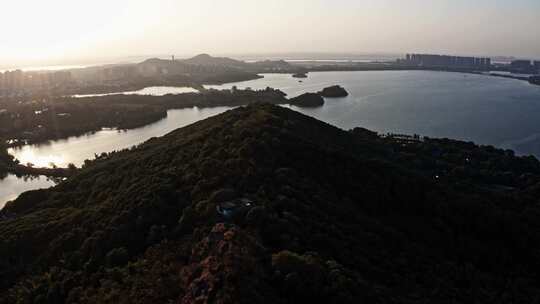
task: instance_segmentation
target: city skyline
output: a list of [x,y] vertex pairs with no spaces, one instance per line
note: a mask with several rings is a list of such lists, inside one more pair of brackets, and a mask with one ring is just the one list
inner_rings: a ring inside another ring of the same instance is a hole
[[69,1],[65,0],[48,1],[22,0],[4,4],[5,15],[0,20],[2,28],[7,29],[0,39],[0,67],[8,67],[59,64],[95,63],[134,56],[142,57],[157,54],[175,54],[180,57],[204,53],[223,55],[295,53],[390,54],[422,53],[473,56],[511,56],[534,59],[540,59],[540,27],[536,24],[540,17],[540,1],[518,0],[513,2],[480,0],[472,3],[463,0],[453,1],[434,1],[415,0],[404,2],[395,0],[333,1],[281,0],[266,2],[239,0],[223,2],[204,0],[195,2],[164,0]]

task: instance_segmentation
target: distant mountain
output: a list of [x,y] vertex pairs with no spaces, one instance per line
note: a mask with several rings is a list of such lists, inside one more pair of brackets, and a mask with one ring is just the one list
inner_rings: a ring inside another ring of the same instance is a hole
[[213,57],[207,54],[203,54],[187,59],[169,59],[151,58],[136,64],[127,64],[100,66],[70,71],[73,77],[90,88],[85,90],[97,89],[106,92],[110,90],[119,90],[119,87],[140,87],[156,85],[165,85],[216,84],[250,80],[260,78],[259,73],[292,73],[303,72],[302,68],[290,64],[282,60],[274,61],[246,62],[224,57]]
[[246,62],[225,57],[216,57],[206,54],[201,54],[188,59],[178,59],[174,61],[170,60],[152,59],[147,60],[141,64],[170,65],[186,64],[190,65],[206,67],[233,69],[257,73],[273,71],[276,72],[295,72],[301,70],[300,68],[294,66],[283,60],[269,60],[253,62]]
[[0,212],[0,303],[438,303],[532,303],[540,293],[540,163],[533,157],[516,157],[510,152],[463,142],[396,135],[383,137],[362,128],[345,131],[283,107],[260,104],[235,109],[151,140],[133,149],[101,156],[68,180],[51,189],[26,192]]
[[169,60],[155,58],[149,59],[137,64],[137,74],[146,77],[150,77],[168,80],[171,84],[180,83],[213,84],[250,80],[260,78],[257,74],[260,71],[251,69],[244,63],[232,59],[224,58],[216,58],[205,55],[201,55],[190,59],[184,60]]
[[189,59],[181,60],[181,62],[194,65],[211,66],[218,66],[234,68],[246,68],[250,65],[245,62],[233,59],[224,57],[213,57],[207,54],[201,54]]

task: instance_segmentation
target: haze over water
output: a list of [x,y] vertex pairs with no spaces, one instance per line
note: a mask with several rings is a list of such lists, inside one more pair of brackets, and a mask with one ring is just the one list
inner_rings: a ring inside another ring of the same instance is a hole
[[368,53],[394,53],[421,52],[472,55],[510,55],[520,57],[540,58],[540,29],[538,22],[540,15],[540,2],[536,0],[516,0],[512,1],[492,0],[441,0],[437,1],[417,0],[404,1],[400,0],[293,0],[254,1],[244,0],[214,1],[210,0],[189,1],[167,0],[96,0],[92,1],[74,0],[21,0],[17,1],[2,1],[3,16],[0,20],[0,27],[4,30],[0,39],[0,66],[37,66],[54,64],[72,64],[76,62],[109,62],[109,58],[118,58],[136,55],[163,54],[191,55],[203,52],[218,54],[306,52]]

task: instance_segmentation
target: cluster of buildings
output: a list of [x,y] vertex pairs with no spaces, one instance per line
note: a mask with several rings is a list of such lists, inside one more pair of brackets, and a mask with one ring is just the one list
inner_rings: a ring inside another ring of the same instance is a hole
[[20,70],[16,70],[14,71],[7,71],[0,74],[0,96],[7,96],[14,92],[19,92],[25,90],[40,90],[49,89],[70,84],[73,81],[71,73],[67,71],[43,72],[24,72]]
[[444,68],[451,68],[482,69],[482,70],[491,68],[491,58],[469,57],[454,56],[444,55],[422,54],[407,54],[404,59],[399,59],[397,63],[413,66],[423,67]]
[[107,67],[101,70],[96,73],[97,80],[103,82],[133,78],[139,76],[140,72],[135,65],[123,65],[121,66],[117,66]]
[[520,60],[515,60],[511,62],[510,67],[512,72],[517,73],[529,73],[533,74],[540,73],[540,61]]
[[522,60],[515,60],[508,64],[492,64],[491,58],[483,57],[469,57],[445,55],[423,54],[415,54],[408,54],[403,58],[397,60],[397,64],[410,67],[454,69],[463,69],[483,71],[489,71],[494,68],[514,73],[533,74],[540,74],[540,61]]

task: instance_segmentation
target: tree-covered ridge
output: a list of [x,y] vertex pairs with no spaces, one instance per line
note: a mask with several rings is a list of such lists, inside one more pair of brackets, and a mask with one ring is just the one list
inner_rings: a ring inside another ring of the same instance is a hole
[[199,107],[238,106],[255,102],[280,103],[287,103],[286,94],[276,89],[267,88],[262,90],[205,90],[201,93],[171,94],[163,96],[135,95],[111,95],[81,98],[71,97],[60,97],[47,100],[34,101],[23,103],[11,103],[3,104],[0,99],[0,107],[6,106],[6,112],[0,116],[0,137],[14,139],[18,145],[26,143],[39,143],[51,140],[62,139],[72,136],[79,136],[89,132],[95,132],[105,128],[131,129],[141,127],[159,121],[167,116],[167,110],[172,109]]
[[[71,178],[52,189],[27,192],[0,213],[0,303],[193,303],[300,303],[308,301],[338,303],[424,303],[428,302],[529,303],[539,294],[540,223],[539,219],[540,165],[536,159],[515,157],[508,152],[451,140],[382,138],[367,130],[357,129],[347,132],[285,108],[268,105],[253,105],[236,109],[151,140],[131,150],[101,156]],[[248,198],[254,203],[248,210],[228,221],[215,210],[218,204],[239,198]]]
[[14,162],[14,158],[7,152],[7,148],[4,140],[0,137],[0,178],[4,178],[8,171],[8,167],[12,165]]

